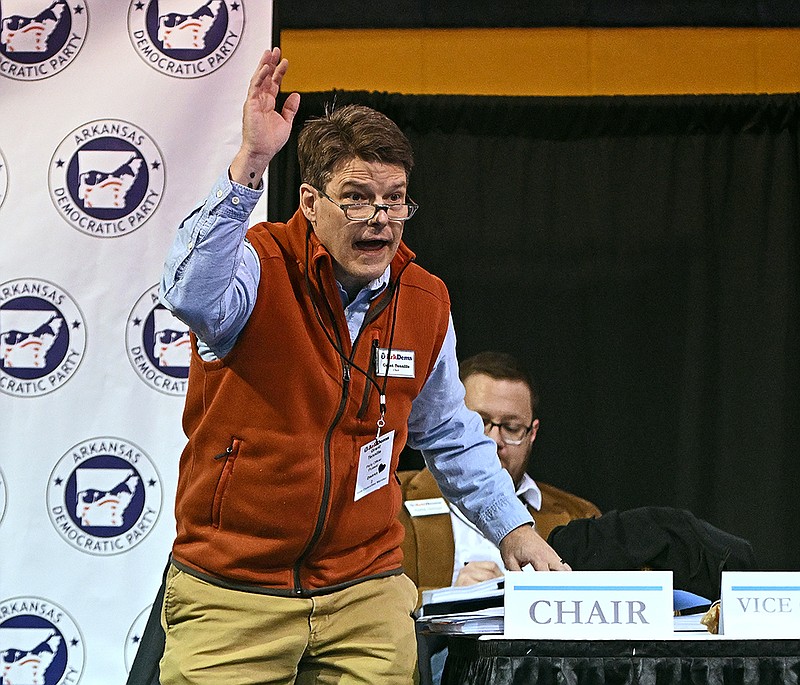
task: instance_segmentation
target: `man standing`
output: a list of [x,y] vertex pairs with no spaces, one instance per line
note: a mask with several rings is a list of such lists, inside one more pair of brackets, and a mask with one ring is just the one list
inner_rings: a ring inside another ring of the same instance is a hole
[[389,118],[364,106],[341,107],[305,124],[297,144],[302,178],[299,209],[287,224],[261,223],[247,230],[249,215],[261,193],[261,179],[271,159],[287,141],[300,96],[293,92],[279,112],[275,103],[287,65],[276,48],[264,54],[252,79],[244,106],[241,146],[227,172],[179,228],[162,277],[162,301],[191,328],[193,349],[184,417],[188,443],[181,457],[175,509],[177,528],[161,618],[167,635],[161,666],[161,684],[192,683],[361,683],[404,684],[411,681],[416,655],[413,619],[416,589],[402,572],[400,490],[394,474],[405,442],[422,451],[443,492],[499,547],[508,569],[569,570],[534,529],[476,416],[466,409],[458,376],[448,294],[442,282],[413,263],[413,254],[401,241],[404,224],[418,208],[406,194],[413,156],[407,139]]
[[[539,426],[538,412],[539,396],[532,378],[513,355],[488,351],[470,357],[460,364],[460,374],[466,390],[465,405],[480,414],[486,434],[496,442],[498,455],[503,468],[511,475],[518,496],[531,511],[539,534],[545,539],[554,528],[575,519],[600,516],[600,510],[589,501],[545,483],[537,483],[528,473],[531,451]],[[477,583],[503,574],[503,561],[499,550],[461,511],[445,502],[433,476],[428,470],[399,472],[406,504],[399,517],[408,530],[403,545],[406,572],[422,590],[453,585],[459,586]],[[437,514],[429,514],[433,500],[441,500]],[[426,507],[420,508],[414,501],[426,501]]]

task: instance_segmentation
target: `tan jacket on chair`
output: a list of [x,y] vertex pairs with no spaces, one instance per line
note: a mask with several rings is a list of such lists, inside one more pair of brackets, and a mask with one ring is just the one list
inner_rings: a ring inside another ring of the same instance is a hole
[[[412,517],[403,506],[398,517],[405,527],[405,537],[402,545],[405,572],[417,585],[421,596],[422,590],[449,586],[452,581],[455,553],[453,532],[449,513]],[[529,508],[536,523],[537,532],[545,539],[556,526],[563,525],[574,519],[600,516],[600,510],[589,501],[545,483],[537,482],[542,494],[542,506],[540,512]],[[420,471],[398,471],[404,501],[443,497],[434,478],[427,468]]]

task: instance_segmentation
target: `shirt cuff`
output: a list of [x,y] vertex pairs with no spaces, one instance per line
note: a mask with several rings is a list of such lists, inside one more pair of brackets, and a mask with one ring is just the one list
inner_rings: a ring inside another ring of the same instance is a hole
[[516,497],[511,499],[502,498],[489,507],[481,516],[481,523],[486,535],[498,547],[500,542],[509,532],[522,525],[535,524],[528,510]]
[[227,170],[223,175],[218,178],[209,195],[207,207],[209,215],[219,215],[245,222],[253,211],[263,192],[263,186],[259,189],[253,189],[230,180]]

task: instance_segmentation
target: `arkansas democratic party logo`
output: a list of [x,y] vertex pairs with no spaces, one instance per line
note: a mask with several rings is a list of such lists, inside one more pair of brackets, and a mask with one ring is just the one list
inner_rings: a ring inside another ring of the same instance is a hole
[[152,607],[152,604],[140,612],[132,624],[127,634],[124,649],[124,659],[126,672],[130,672],[132,666],[137,652],[139,644],[144,633]]
[[130,38],[137,53],[152,68],[168,76],[179,78],[193,78],[205,76],[217,70],[229,59],[241,40],[244,17],[243,1],[221,0],[150,0],[146,2],[140,0],[131,2],[128,14],[128,29]]
[[86,40],[88,17],[86,2],[69,3],[65,0],[0,0],[0,74],[11,79],[22,81],[34,81],[50,77],[60,72],[74,60]]
[[181,396],[185,395],[191,355],[191,345],[189,328],[160,303],[157,284],[142,295],[136,303],[128,319],[126,333],[126,346],[129,360],[138,376],[152,388],[168,395]]
[[72,685],[78,682],[82,674],[85,658],[83,637],[75,621],[63,608],[51,601],[37,597],[16,597],[0,601],[0,681],[5,685]]
[[51,198],[60,215],[77,230],[95,237],[117,237],[135,231],[153,215],[163,195],[164,183],[164,164],[162,154],[150,136],[136,125],[125,121],[108,119],[92,121],[75,129],[60,143],[51,160],[49,171],[49,186]]
[[42,396],[59,388],[72,377],[83,359],[86,345],[86,328],[83,315],[70,295],[58,286],[40,279],[20,279],[0,284],[0,391],[13,396],[22,397]]
[[160,513],[162,502],[161,480],[150,458],[137,446],[123,439],[112,437],[96,437],[76,445],[63,455],[51,473],[47,489],[47,505],[52,524],[65,541],[76,549],[97,556],[108,556],[125,552],[139,544],[153,528]]

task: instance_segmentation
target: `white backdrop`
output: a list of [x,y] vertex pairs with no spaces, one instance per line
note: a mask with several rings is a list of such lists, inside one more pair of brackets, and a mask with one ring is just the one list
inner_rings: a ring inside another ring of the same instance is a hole
[[[272,2],[259,0],[29,0],[0,0],[0,656],[0,683],[106,684],[124,681],[174,537],[173,501],[178,459],[184,440],[180,423],[188,360],[186,330],[155,302],[161,268],[176,227],[231,160],[239,141],[241,105],[250,75],[272,36]],[[264,218],[263,204],[254,219]]]

